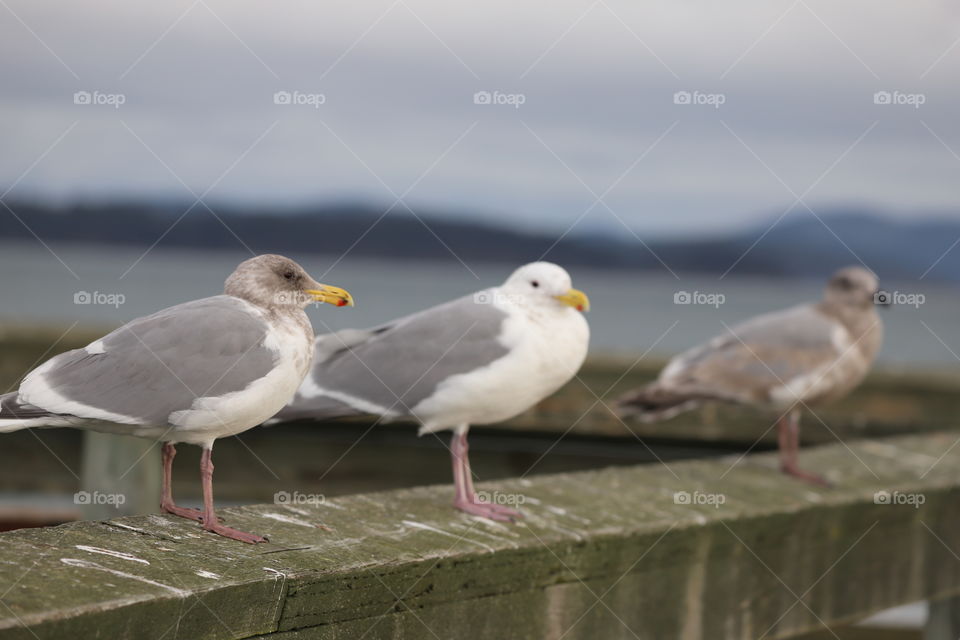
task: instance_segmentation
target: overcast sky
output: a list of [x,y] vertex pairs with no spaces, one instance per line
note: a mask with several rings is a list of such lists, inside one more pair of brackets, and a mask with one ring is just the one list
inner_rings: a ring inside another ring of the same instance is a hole
[[[161,2],[0,0],[0,131],[0,191],[6,200],[37,195],[59,199],[121,195],[185,198],[282,205],[354,198],[387,206],[400,197],[412,206],[566,230],[615,229],[622,223],[642,233],[724,231],[777,216],[793,204],[800,215],[848,206],[869,206],[898,215],[929,211],[960,217],[960,5],[946,0],[895,2],[800,0],[614,2],[381,0],[250,2],[211,0]],[[75,104],[76,92],[88,92],[91,104]]]

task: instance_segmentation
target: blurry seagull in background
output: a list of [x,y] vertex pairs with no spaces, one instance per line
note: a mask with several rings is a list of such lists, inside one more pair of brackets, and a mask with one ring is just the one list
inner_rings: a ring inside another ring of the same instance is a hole
[[838,271],[830,278],[821,301],[758,316],[730,328],[728,332],[672,358],[654,383],[618,399],[618,413],[648,422],[667,419],[710,400],[754,406],[779,412],[778,434],[782,472],[816,484],[826,485],[825,478],[801,470],[798,465],[800,407],[841,398],[859,384],[869,371],[882,343],[882,324],[874,306],[879,282],[872,272],[860,267],[848,267]]

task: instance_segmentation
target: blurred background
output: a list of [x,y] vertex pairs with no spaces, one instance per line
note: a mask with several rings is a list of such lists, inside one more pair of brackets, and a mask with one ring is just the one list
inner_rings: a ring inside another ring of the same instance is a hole
[[[876,374],[852,397],[822,414],[831,428],[805,430],[807,443],[949,426],[955,410],[960,268],[960,84],[960,5],[934,0],[888,4],[810,0],[691,2],[448,3],[421,0],[258,3],[203,0],[151,3],[0,1],[0,133],[0,340],[4,391],[39,361],[140,315],[189,299],[216,294],[235,264],[255,253],[277,252],[296,258],[319,280],[348,288],[358,300],[355,310],[309,309],[316,331],[374,324],[500,282],[521,263],[543,259],[563,264],[592,299],[592,362],[569,388],[504,428],[477,430],[475,468],[485,478],[768,448],[767,419],[723,408],[654,426],[623,425],[604,410],[609,398],[654,376],[666,358],[753,314],[818,298],[826,277],[837,267],[859,263],[877,272],[893,303],[883,313],[887,337]],[[442,443],[415,439],[412,425],[367,431],[350,424],[322,429],[255,430],[223,445],[217,472],[224,501],[269,500],[272,492],[311,483],[336,493],[448,480]],[[3,442],[21,462],[1,471],[8,526],[76,518],[75,501],[65,501],[83,474],[80,434],[51,432],[8,435]],[[384,470],[379,455],[395,448],[433,463]],[[305,437],[318,443],[294,464],[280,443],[301,443]],[[183,492],[195,491],[194,452],[184,453]]]
[[[887,317],[890,338],[881,359],[895,366],[951,365],[960,346],[953,289],[960,276],[958,84],[958,6],[932,1],[882,7],[862,2],[742,2],[724,8],[705,3],[447,3],[414,1],[263,4],[195,1],[152,5],[94,1],[85,3],[3,1],[0,121],[5,151],[0,158],[1,319],[11,322],[117,324],[171,303],[216,292],[234,264],[252,253],[283,252],[305,262],[318,276],[357,291],[361,304],[350,314],[313,313],[315,323],[367,325],[502,280],[517,264],[541,258],[561,262],[596,300],[594,345],[597,352],[630,353],[670,353],[740,317],[817,296],[824,277],[840,265],[864,263],[893,291],[925,294],[925,305],[898,305]],[[677,291],[724,293],[720,307],[672,304]],[[90,304],[73,304],[77,292],[90,292]]]

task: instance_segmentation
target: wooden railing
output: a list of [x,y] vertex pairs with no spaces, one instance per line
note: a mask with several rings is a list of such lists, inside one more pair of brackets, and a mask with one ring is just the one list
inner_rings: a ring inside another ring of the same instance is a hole
[[227,524],[270,537],[269,543],[251,547],[202,532],[196,524],[165,515],[138,516],[0,534],[0,638],[218,639],[257,638],[292,640],[339,638],[559,638],[780,639],[854,621],[888,607],[924,599],[944,599],[960,592],[960,449],[956,433],[936,433],[817,447],[803,452],[805,465],[832,478],[834,488],[812,488],[777,474],[773,454],[612,468],[480,485],[491,499],[518,503],[528,516],[516,526],[475,519],[450,509],[450,487],[428,487],[331,499],[293,494],[277,503],[223,510]]

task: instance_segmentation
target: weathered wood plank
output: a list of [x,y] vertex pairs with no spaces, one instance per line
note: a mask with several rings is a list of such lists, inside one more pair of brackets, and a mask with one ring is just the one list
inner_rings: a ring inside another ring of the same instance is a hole
[[948,598],[935,600],[930,603],[929,617],[924,631],[923,640],[955,640],[960,637],[960,598],[955,596]]
[[[837,488],[813,489],[776,474],[774,455],[750,456],[730,471],[734,458],[621,468],[514,480],[481,487],[508,496],[523,496],[527,519],[520,525],[506,525],[473,519],[448,508],[449,487],[429,487],[340,498],[311,505],[260,505],[223,511],[228,524],[270,536],[270,544],[249,547],[204,533],[194,524],[163,516],[127,517],[108,523],[80,523],[0,534],[0,638],[102,637],[147,639],[175,637],[312,639],[317,638],[525,637],[548,638],[739,638],[788,637],[829,624],[847,623],[893,605],[960,593],[960,565],[949,546],[960,537],[960,447],[953,447],[957,434],[930,434],[824,447],[806,452],[804,461],[812,470],[829,473]],[[685,504],[676,491],[696,496],[723,496],[723,505]],[[891,502],[913,498],[922,505],[875,503],[878,489],[894,492]]]
[[846,627],[800,636],[794,640],[923,640],[921,631],[898,628],[877,628]]

